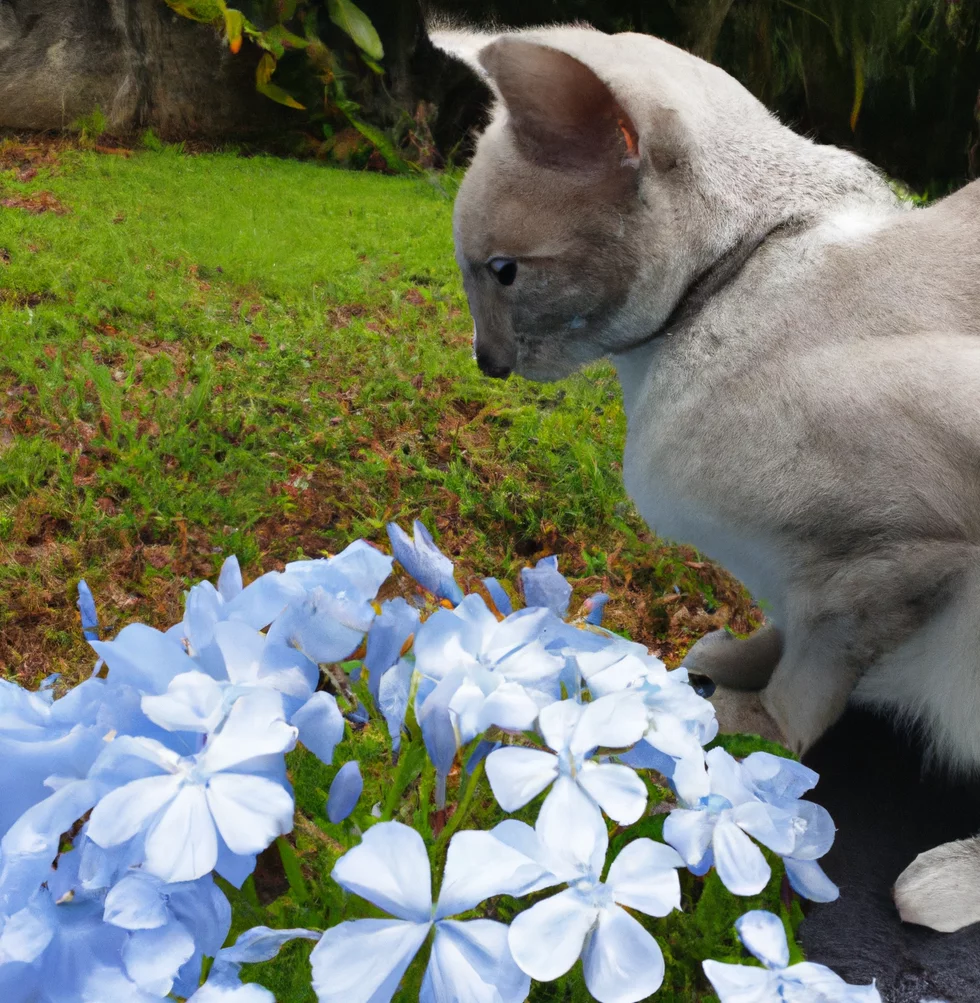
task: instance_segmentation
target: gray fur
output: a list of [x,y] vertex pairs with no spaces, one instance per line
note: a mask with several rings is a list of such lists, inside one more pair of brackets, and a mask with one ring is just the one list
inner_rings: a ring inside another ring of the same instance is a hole
[[[584,28],[554,28],[481,39],[436,35],[436,44],[479,64],[501,98],[456,201],[456,252],[476,326],[476,352],[486,372],[513,371],[535,380],[559,379],[594,359],[610,355],[620,376],[628,425],[623,479],[642,516],[659,535],[696,545],[768,602],[780,643],[694,649],[697,670],[758,694],[724,702],[756,716],[763,707],[791,747],[803,753],[839,718],[850,699],[924,728],[934,760],[963,775],[980,773],[980,182],[929,208],[910,210],[866,161],[836,148],[818,146],[782,126],[725,72],[659,40],[635,34],[609,36]],[[505,288],[485,265],[497,255],[518,261],[517,280]]]

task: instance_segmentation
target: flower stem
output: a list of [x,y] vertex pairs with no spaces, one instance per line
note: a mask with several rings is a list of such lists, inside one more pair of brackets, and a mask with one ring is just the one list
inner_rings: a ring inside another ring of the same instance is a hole
[[436,856],[441,855],[444,848],[453,834],[458,828],[467,816],[474,800],[475,794],[483,775],[484,765],[482,760],[470,775],[462,798],[459,802],[456,809],[441,832],[435,846]]

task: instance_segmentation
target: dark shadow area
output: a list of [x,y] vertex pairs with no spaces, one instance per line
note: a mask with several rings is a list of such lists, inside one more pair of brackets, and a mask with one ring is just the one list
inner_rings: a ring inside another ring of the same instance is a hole
[[804,759],[821,777],[813,796],[830,811],[838,829],[835,845],[821,862],[842,893],[836,903],[811,906],[799,935],[809,960],[829,965],[849,982],[866,984],[875,977],[884,1003],[917,1003],[921,1000],[944,1000],[948,1003],[976,1003],[980,998],[980,923],[948,935],[900,922],[890,894],[893,882],[918,853],[948,841],[968,837],[980,830],[980,782],[952,783],[934,775],[924,776],[922,749],[918,739],[900,734],[887,722],[867,712],[851,709]]

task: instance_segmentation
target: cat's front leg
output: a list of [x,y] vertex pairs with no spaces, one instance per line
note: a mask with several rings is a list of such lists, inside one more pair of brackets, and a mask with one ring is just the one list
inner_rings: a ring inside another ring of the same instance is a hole
[[773,624],[767,623],[745,639],[736,638],[726,630],[716,630],[705,635],[692,646],[682,663],[690,672],[706,676],[717,685],[737,690],[761,690],[769,681],[779,661],[783,648],[783,637]]
[[719,727],[719,732],[723,734],[741,734],[758,735],[768,740],[787,746],[788,742],[777,724],[763,706],[759,691],[742,690],[718,686],[709,698],[714,708]]
[[980,921],[980,836],[969,839],[947,843],[918,855],[899,877],[893,889],[893,898],[903,921],[924,926],[940,932],[952,932]]

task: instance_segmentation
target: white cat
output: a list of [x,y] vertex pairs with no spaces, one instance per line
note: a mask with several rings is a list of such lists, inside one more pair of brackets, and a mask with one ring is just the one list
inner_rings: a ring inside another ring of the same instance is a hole
[[[801,754],[839,717],[850,699],[923,728],[935,757],[952,771],[980,771],[980,182],[926,209],[910,210],[869,163],[838,148],[817,145],[785,128],[728,73],[657,39],[635,34],[607,35],[577,26],[491,35],[434,31],[433,42],[475,66],[500,98],[457,198],[454,222],[457,256],[474,320],[478,365],[489,376],[557,380],[596,358],[610,355],[619,373],[628,423],[624,481],[642,516],[657,534],[696,545],[769,602],[771,625],[744,642],[713,634],[695,646],[685,664],[722,684],[720,712],[733,725],[767,726]],[[980,843],[972,841],[923,854],[898,881],[897,900],[903,918],[947,931],[980,920]],[[953,895],[965,868],[978,877],[969,895]]]

